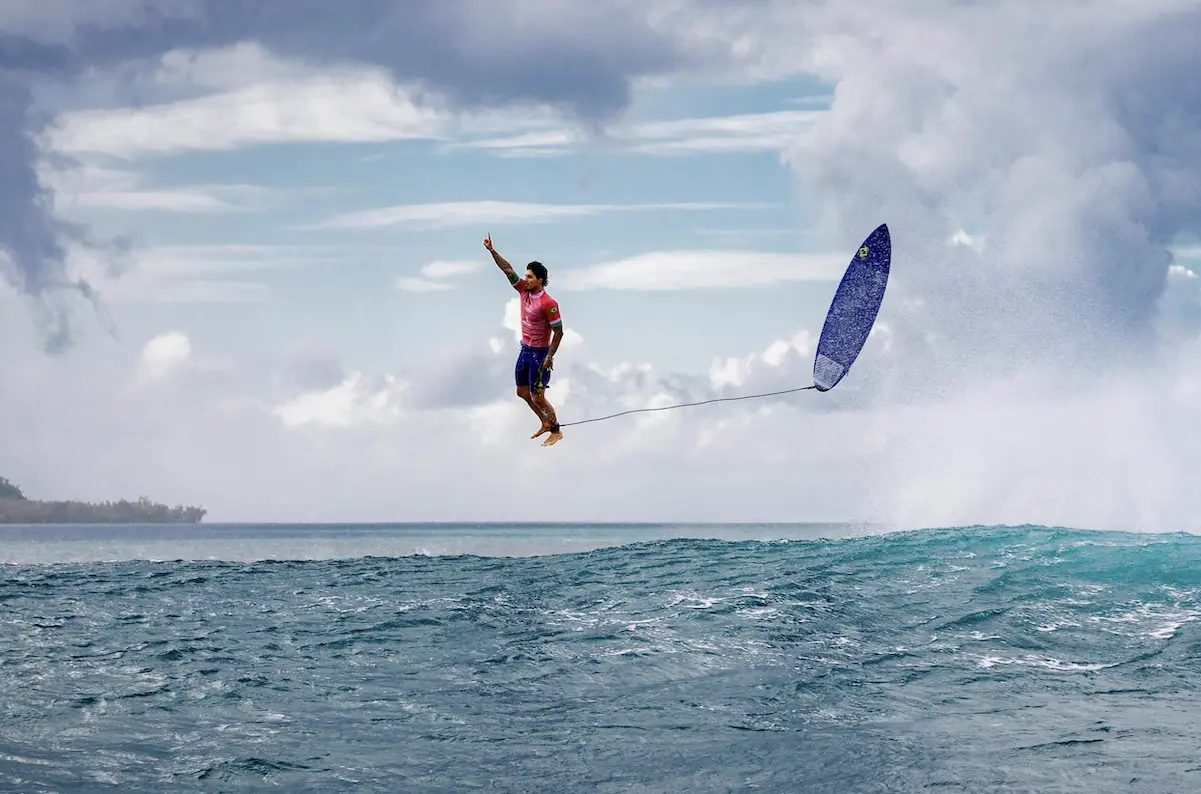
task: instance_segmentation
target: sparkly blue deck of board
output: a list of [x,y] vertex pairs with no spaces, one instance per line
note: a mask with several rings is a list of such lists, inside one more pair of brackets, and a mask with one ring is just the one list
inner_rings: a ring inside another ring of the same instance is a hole
[[819,391],[828,391],[840,382],[856,359],[870,334],[883,299],[890,271],[891,259],[891,241],[887,224],[881,224],[866,238],[853,256],[834,296],[819,340],[814,363],[814,383]]

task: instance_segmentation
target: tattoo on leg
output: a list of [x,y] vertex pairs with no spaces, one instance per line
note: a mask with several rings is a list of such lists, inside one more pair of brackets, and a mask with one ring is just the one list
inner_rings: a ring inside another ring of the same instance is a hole
[[549,425],[553,426],[557,425],[557,416],[554,408],[544,396],[539,394],[535,398],[541,413]]

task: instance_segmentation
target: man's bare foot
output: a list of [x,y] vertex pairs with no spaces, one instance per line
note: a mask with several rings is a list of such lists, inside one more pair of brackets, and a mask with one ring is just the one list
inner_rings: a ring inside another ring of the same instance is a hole
[[542,446],[550,446],[556,443],[563,438],[563,434],[561,430],[552,432],[550,436],[543,442]]
[[540,429],[536,432],[529,438],[533,439],[536,438],[550,430],[550,425],[544,421]]

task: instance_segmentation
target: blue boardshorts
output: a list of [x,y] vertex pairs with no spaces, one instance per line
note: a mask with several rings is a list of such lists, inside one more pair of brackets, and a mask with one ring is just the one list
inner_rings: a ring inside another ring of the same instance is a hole
[[532,392],[538,392],[544,390],[549,384],[552,372],[548,369],[542,369],[542,365],[549,351],[550,347],[532,347],[523,343],[515,367],[515,379],[517,387],[528,386]]

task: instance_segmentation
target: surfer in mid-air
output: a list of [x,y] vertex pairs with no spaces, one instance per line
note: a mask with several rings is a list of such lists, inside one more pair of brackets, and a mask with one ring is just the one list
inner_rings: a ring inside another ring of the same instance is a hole
[[543,442],[543,446],[551,446],[563,437],[554,408],[546,398],[545,391],[549,384],[554,362],[554,356],[562,340],[563,327],[559,304],[544,290],[549,279],[546,267],[535,260],[528,264],[523,280],[514,269],[494,248],[490,234],[483,240],[483,244],[519,295],[522,338],[521,347],[515,367],[516,392],[530,407],[542,422],[541,428],[530,437],[535,438],[549,432],[549,436]]

